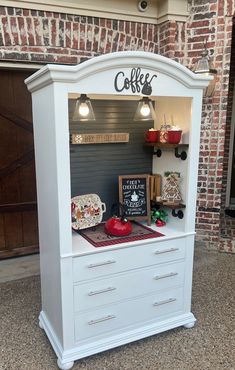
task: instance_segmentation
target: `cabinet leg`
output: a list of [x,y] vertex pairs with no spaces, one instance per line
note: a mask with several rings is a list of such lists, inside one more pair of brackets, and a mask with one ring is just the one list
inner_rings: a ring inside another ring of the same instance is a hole
[[44,329],[42,324],[39,318],[39,327],[42,329]]
[[192,323],[185,324],[184,327],[188,329],[193,328],[195,324],[195,322],[190,322]]
[[61,362],[58,358],[57,360],[57,364],[60,369],[64,370],[68,370],[72,368],[74,364],[74,361],[73,361],[63,364]]

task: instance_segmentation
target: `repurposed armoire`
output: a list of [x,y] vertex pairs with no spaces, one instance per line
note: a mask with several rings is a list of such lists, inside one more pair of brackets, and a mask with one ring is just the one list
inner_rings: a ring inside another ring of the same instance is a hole
[[[25,81],[32,94],[39,224],[42,308],[39,318],[40,325],[45,331],[58,358],[58,366],[62,369],[69,369],[77,359],[180,326],[193,327],[195,318],[191,311],[191,299],[197,181],[201,111],[203,90],[208,84],[210,78],[197,75],[178,63],[167,58],[150,53],[128,51],[99,56],[76,66],[46,65]],[[71,229],[71,203],[70,144],[68,100],[86,93],[91,99],[139,99],[146,94],[154,101],[157,116],[155,127],[159,128],[162,118],[166,112],[174,117],[181,126],[183,133],[182,143],[175,146],[153,146],[153,173],[164,174],[165,171],[178,171],[181,175],[182,209],[169,209],[169,222],[160,230],[164,237],[136,241],[100,248],[96,248]],[[144,91],[136,88],[137,84],[141,87],[148,82],[148,88]],[[139,77],[135,74],[138,68]]]

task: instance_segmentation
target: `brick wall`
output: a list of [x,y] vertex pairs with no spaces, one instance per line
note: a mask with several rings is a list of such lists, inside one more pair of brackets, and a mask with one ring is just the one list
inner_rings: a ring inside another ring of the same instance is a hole
[[181,22],[176,22],[170,21],[158,26],[157,30],[159,35],[158,37],[159,41],[159,54],[163,55],[167,57],[175,60],[180,63],[184,64],[185,52],[186,51],[185,44],[185,23]]
[[216,89],[212,98],[204,98],[201,128],[201,137],[199,167],[198,182],[198,200],[196,224],[197,224],[197,240],[211,248],[218,248],[221,244],[221,220],[223,217],[223,211],[225,203],[225,188],[229,141],[224,139],[230,137],[231,115],[231,98],[228,102],[229,78],[232,35],[232,18],[234,11],[234,1],[228,0],[212,0],[208,1],[200,0],[192,0],[191,5],[190,16],[186,26],[187,60],[187,65],[193,65],[200,54],[205,40],[211,57],[218,72],[217,77]]
[[231,238],[234,233],[227,231],[227,226],[234,230],[234,221],[224,217],[224,210],[228,157],[228,150],[231,122],[231,92],[233,75],[231,75],[229,99],[228,100],[232,31],[232,18],[234,11],[234,0],[189,0],[190,14],[186,23],[170,21],[157,26],[155,25],[105,19],[14,8],[0,7],[0,59],[27,62],[76,64],[86,59],[100,54],[125,50],[143,50],[161,54],[177,61],[189,67],[193,66],[200,56],[204,45],[205,39],[211,56],[218,71],[216,89],[213,98],[204,98],[201,128],[201,137],[198,182],[198,199],[196,220],[197,232],[197,240],[210,248],[218,248],[221,238],[221,230],[224,236]]
[[235,219],[230,217],[225,214],[225,210],[226,192],[228,171],[229,151],[230,138],[232,118],[232,109],[234,89],[235,77],[235,20],[233,19],[232,39],[232,43],[230,65],[229,90],[228,96],[227,115],[226,121],[225,140],[225,146],[223,161],[223,174],[222,185],[221,208],[220,231],[221,240],[220,243],[220,250],[222,251],[235,252]]
[[[211,58],[218,72],[216,80],[216,89],[213,97],[203,99],[203,109],[201,125],[200,153],[198,175],[198,194],[196,219],[197,241],[209,248],[235,252],[235,219],[224,215],[228,169],[229,142],[230,138],[233,89],[235,74],[235,31],[233,27],[233,17],[235,6],[235,0],[190,0],[189,5],[190,14],[186,24],[178,22],[167,22],[159,27],[159,53],[175,60],[190,68],[196,63],[204,47],[205,40]],[[231,46],[233,46],[233,52],[231,56]]]
[[27,62],[75,64],[79,63],[85,59],[101,54],[106,53],[127,50],[143,50],[158,53],[158,46],[156,36],[156,26],[149,24],[143,24],[135,22],[121,21],[80,16],[69,15],[56,13],[22,9],[0,7],[0,59],[5,60],[15,60]]

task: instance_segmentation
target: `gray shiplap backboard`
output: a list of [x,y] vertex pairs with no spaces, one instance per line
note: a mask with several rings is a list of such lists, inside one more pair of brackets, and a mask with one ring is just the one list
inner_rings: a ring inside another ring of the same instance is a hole
[[[75,133],[91,134],[96,133],[130,133],[130,139],[128,143],[91,144],[87,145],[70,145],[70,151],[71,173],[71,196],[81,195],[91,193],[95,193],[99,195],[102,201],[106,203],[107,211],[103,219],[110,217],[110,211],[112,204],[118,201],[118,176],[122,175],[151,173],[152,167],[152,149],[144,146],[144,135],[145,131],[154,126],[152,121],[144,122],[137,122],[133,121],[134,114],[138,103],[137,101],[119,100],[93,100],[92,103],[96,118],[96,121],[90,122],[73,122],[70,119],[70,134]],[[69,100],[69,110],[71,118],[75,104],[75,100]]]

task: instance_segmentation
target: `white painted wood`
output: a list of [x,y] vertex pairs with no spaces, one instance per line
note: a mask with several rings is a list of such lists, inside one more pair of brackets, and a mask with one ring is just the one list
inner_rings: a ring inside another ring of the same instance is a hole
[[200,121],[199,119],[201,116],[202,91],[197,91],[192,102],[191,111],[191,120],[189,130],[189,138],[188,161],[188,170],[186,184],[187,191],[186,194],[186,202],[187,206],[185,214],[185,231],[187,232],[195,229],[195,221],[196,205],[197,187],[198,171],[199,155],[200,133]]
[[[105,252],[103,248],[96,248],[93,246],[78,234],[76,232],[72,232],[72,246],[73,254],[64,254],[60,257],[79,256],[96,253],[97,254]],[[159,243],[165,241],[174,239],[174,240],[190,235],[194,234],[195,232],[186,233],[180,229],[180,227],[175,228],[167,222],[166,226],[159,228],[152,224],[151,228],[160,232],[165,235],[159,239],[148,239],[148,245]],[[146,245],[146,240],[139,240],[139,241],[124,243],[105,247],[105,251],[112,251],[126,248],[132,248],[136,246],[141,246]],[[172,223],[176,220],[172,217]],[[183,220],[179,220],[180,223]],[[183,229],[183,225],[181,228]]]
[[[143,73],[149,73],[151,78],[155,73],[159,76],[154,80],[152,96],[174,96],[178,97],[182,96],[193,97],[196,90],[200,90],[206,87],[212,78],[210,76],[206,76],[194,73],[182,65],[168,58],[148,52],[136,51],[128,51],[124,52],[117,52],[100,56],[89,60],[84,63],[75,66],[55,65],[47,65],[25,80],[31,92],[38,90],[49,84],[57,82],[64,83],[63,88],[70,93],[116,94],[114,87],[114,78],[118,72],[123,71],[130,75],[130,70],[135,67],[141,67]],[[138,93],[128,92],[124,91],[121,95],[141,95]]]
[[165,123],[172,125],[178,125],[182,130],[182,138],[181,143],[189,144],[189,134],[191,118],[191,98],[183,97],[161,97],[163,96],[155,98],[156,110],[156,120],[155,125],[156,129],[160,129],[161,125]]
[[102,308],[81,313],[75,316],[75,340],[90,339],[92,337],[102,338],[104,335],[109,336],[119,330],[125,330],[132,327],[138,328],[143,326],[152,321],[157,322],[183,313],[183,288],[181,287],[141,297],[131,300],[126,300],[120,303],[106,306]]
[[65,363],[66,364],[61,363],[60,359],[57,359],[57,364],[60,369],[64,370],[68,370],[72,368],[74,364],[74,361],[69,362]]
[[[153,173],[160,174],[163,178],[165,171],[180,172],[180,180],[179,185],[182,198],[182,203],[186,204],[187,184],[187,172],[189,163],[186,159],[185,161],[175,158],[174,154],[174,150],[163,150],[161,157],[153,156]],[[174,222],[174,229],[178,231],[184,231],[184,223],[179,222],[178,218],[175,222],[173,217],[172,222]],[[188,153],[187,147],[179,150],[184,150]],[[163,186],[164,181],[162,181]]]
[[54,149],[56,145],[54,109],[48,109],[47,104],[51,107],[54,107],[54,90],[52,85],[47,87],[43,90],[37,91],[35,100],[33,97],[34,131],[34,139],[36,163],[36,170],[38,214],[40,249],[40,266],[41,278],[42,300],[42,308],[50,320],[58,337],[62,341],[63,336],[62,323],[61,290],[60,267],[60,251],[59,247],[60,243],[59,236],[60,233],[58,221],[58,186],[57,175],[56,154]]
[[193,322],[185,324],[184,327],[188,329],[193,328],[195,325],[195,321],[193,321]]
[[[133,248],[125,248],[111,251],[107,251],[103,248],[104,252],[80,257],[73,258],[73,272],[74,282],[84,280],[92,279],[107,275],[124,271],[128,271],[146,266],[155,265],[166,262],[175,261],[184,258],[186,245],[186,238],[180,238],[161,242],[148,244],[147,240],[142,246],[133,246]],[[134,254],[135,258],[132,258]]]
[[91,339],[77,342],[70,350],[66,350],[62,352],[62,350],[54,333],[49,323],[45,317],[42,312],[40,316],[43,320],[44,325],[48,337],[55,352],[61,359],[64,363],[79,359],[109,349],[134,341],[175,328],[180,326],[184,326],[185,324],[195,322],[196,320],[193,314],[189,312],[190,313],[175,316],[159,322],[148,323],[140,328],[130,328],[122,331],[113,335],[107,336],[99,340],[93,341],[91,337]]
[[[196,320],[191,311],[192,278],[197,176],[202,89],[207,86],[209,79],[193,73],[175,62],[161,56],[142,52],[121,52],[98,57],[77,66],[65,66],[51,65],[44,67],[26,80],[28,87],[32,92],[37,182],[42,292],[42,309],[39,320],[47,335],[58,358],[58,363],[61,369],[71,368],[73,361],[83,357],[167,330],[183,325],[190,327]],[[122,70],[125,76],[130,76],[131,70],[139,66],[143,74],[148,73],[150,77],[156,74],[152,84],[152,96],[161,115],[168,106],[169,114],[177,115],[182,122],[185,135],[184,139],[189,144],[187,161],[182,161],[174,156],[174,152],[164,150],[161,159],[154,158],[153,165],[154,172],[163,174],[165,170],[177,170],[182,173],[181,189],[186,207],[182,221],[172,216],[169,209],[169,221],[165,227],[157,229],[165,235],[158,238],[120,244],[102,248],[95,248],[79,235],[71,231],[70,198],[70,171],[68,98],[70,94],[91,93],[97,98],[108,95],[114,98],[121,95],[128,99],[138,95],[129,88],[119,94],[114,88],[114,79],[118,72]],[[179,110],[186,113],[177,113],[177,105]]]
[[43,328],[44,330],[42,322],[39,320],[39,326],[42,330]]
[[184,261],[167,264],[161,264],[158,266],[143,268],[131,271],[108,276],[102,279],[85,281],[84,283],[78,283],[74,285],[74,308],[75,312],[81,311],[104,305],[110,304],[128,299],[137,297],[178,286],[183,286],[184,280]]

